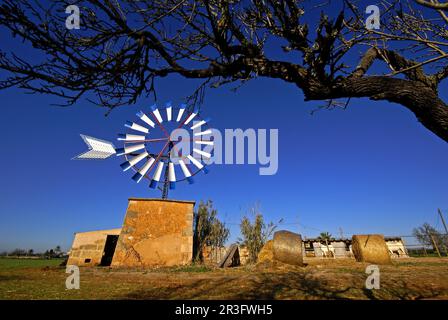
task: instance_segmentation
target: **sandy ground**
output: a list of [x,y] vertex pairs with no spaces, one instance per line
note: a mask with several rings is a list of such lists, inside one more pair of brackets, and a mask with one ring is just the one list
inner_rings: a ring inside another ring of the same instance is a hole
[[380,290],[369,290],[365,288],[365,281],[368,275],[364,272],[368,264],[360,263],[347,259],[314,259],[306,259],[307,266],[303,267],[293,267],[276,264],[264,264],[225,269],[211,269],[198,266],[178,268],[140,269],[114,269],[105,267],[87,268],[80,268],[80,290],[65,290],[65,280],[67,275],[64,268],[49,262],[50,267],[42,263],[35,266],[22,265],[17,261],[13,267],[0,264],[0,299],[448,299],[448,258],[403,258],[394,260],[393,265],[380,266]]

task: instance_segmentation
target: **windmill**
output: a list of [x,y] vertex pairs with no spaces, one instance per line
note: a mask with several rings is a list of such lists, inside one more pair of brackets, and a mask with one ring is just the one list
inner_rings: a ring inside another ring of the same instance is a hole
[[[188,111],[184,104],[174,108],[171,103],[167,103],[162,111],[154,104],[147,112],[141,111],[136,114],[137,118],[135,122],[129,121],[125,123],[126,132],[118,134],[117,140],[123,145],[116,149],[112,142],[84,135],[80,135],[90,149],[72,159],[77,160],[106,160],[114,155],[124,157],[124,161],[120,166],[124,172],[133,171],[132,179],[139,184],[144,179],[149,180],[149,187],[153,189],[158,188],[162,193],[162,199],[167,199],[169,190],[175,189],[176,183],[186,181],[190,184],[194,183],[193,177],[200,172],[208,173],[206,166],[206,160],[211,158],[214,142],[206,138],[211,136],[212,130],[208,124],[209,120],[201,118],[198,111]],[[179,129],[184,129],[184,132],[188,132],[188,138],[177,139],[173,133]],[[202,150],[203,145],[208,150]]]

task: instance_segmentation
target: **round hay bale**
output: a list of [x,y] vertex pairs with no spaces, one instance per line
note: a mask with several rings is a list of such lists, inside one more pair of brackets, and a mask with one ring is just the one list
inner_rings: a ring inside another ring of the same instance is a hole
[[383,235],[379,234],[369,234],[367,235],[353,235],[352,240],[352,250],[356,260],[359,262],[366,262],[376,264],[391,264],[391,260],[387,246]]
[[274,241],[270,240],[268,241],[267,241],[259,253],[258,256],[257,262],[260,263],[264,262],[266,261],[271,262],[274,260],[273,251],[273,242]]
[[274,233],[273,244],[273,255],[275,260],[284,263],[292,265],[301,266],[303,265],[302,240],[300,235],[289,231],[278,231]]

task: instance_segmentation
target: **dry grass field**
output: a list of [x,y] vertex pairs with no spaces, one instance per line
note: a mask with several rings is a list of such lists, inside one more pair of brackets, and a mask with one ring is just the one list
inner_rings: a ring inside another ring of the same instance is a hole
[[80,269],[80,290],[65,290],[66,268],[58,266],[60,261],[52,260],[0,259],[0,299],[448,299],[448,258],[404,258],[394,261],[393,265],[380,267],[381,282],[379,290],[365,290],[365,269],[368,264],[358,263],[350,259],[336,260],[308,259],[305,267],[293,267],[282,265],[268,265],[248,266],[226,269],[214,269],[198,266],[138,270],[114,269],[103,267]]

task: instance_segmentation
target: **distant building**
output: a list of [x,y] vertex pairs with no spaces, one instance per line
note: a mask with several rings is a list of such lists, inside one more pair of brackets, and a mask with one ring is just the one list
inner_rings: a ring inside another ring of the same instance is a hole
[[409,254],[407,249],[405,246],[404,242],[401,237],[385,237],[386,244],[392,257],[409,257]]
[[[334,239],[330,241],[326,242],[316,238],[305,238],[303,241],[303,247],[306,257],[323,257],[346,258],[353,257],[352,246],[352,239]],[[408,257],[408,253],[403,241],[401,237],[385,237],[386,244],[388,248],[390,256],[395,258],[402,257]]]

